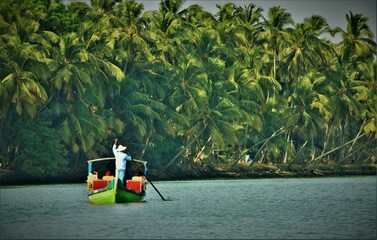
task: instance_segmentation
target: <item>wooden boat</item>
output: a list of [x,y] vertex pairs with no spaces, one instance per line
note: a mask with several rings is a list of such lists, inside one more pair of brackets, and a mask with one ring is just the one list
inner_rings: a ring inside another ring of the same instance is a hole
[[127,166],[128,178],[125,186],[122,185],[120,180],[118,180],[116,170],[114,175],[109,175],[109,171],[101,177],[99,176],[99,172],[104,165],[98,167],[98,171],[93,170],[93,162],[114,161],[115,157],[109,157],[107,158],[101,158],[88,160],[88,166],[87,187],[89,202],[95,204],[109,204],[133,202],[142,202],[146,194],[146,161],[138,160],[135,159],[129,162],[131,167]]

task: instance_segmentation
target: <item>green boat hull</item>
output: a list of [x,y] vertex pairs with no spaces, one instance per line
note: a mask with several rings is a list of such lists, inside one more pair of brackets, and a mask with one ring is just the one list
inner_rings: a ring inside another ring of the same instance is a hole
[[115,182],[115,180],[113,180],[104,188],[98,190],[90,191],[88,194],[90,203],[95,204],[111,204],[120,203],[139,202],[143,201],[144,197],[145,197],[145,193],[141,193],[133,191],[134,190],[129,190],[118,184],[117,188],[114,188]]

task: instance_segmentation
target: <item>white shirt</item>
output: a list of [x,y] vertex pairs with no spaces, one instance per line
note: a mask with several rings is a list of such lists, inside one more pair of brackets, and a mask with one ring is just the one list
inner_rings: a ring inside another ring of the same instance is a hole
[[125,153],[121,151],[117,150],[117,148],[116,144],[114,144],[112,149],[115,157],[116,163],[116,169],[126,169],[126,162],[127,160],[131,160],[131,157]]

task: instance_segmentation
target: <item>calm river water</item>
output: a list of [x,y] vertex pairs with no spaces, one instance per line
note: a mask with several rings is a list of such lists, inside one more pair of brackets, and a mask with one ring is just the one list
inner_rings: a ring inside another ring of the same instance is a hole
[[14,238],[19,239],[56,239],[60,238],[83,239],[146,239],[150,238],[177,239],[308,239],[376,239],[376,176],[364,176],[362,177],[313,178],[276,179],[218,180],[176,181],[154,181],[153,183],[164,197],[173,201],[163,201],[149,183],[148,185],[146,201],[142,203],[107,205],[93,205],[88,203],[85,184],[37,185],[32,186],[0,187],[0,239]]

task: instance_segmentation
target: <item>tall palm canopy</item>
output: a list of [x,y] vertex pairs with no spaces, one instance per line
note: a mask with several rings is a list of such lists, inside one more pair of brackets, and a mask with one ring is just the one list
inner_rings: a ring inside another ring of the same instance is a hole
[[[161,0],[157,9],[146,11],[144,4],[134,0],[94,0],[83,2],[71,2],[43,0],[2,0],[0,4],[0,155],[1,169],[20,169],[39,176],[55,176],[61,174],[82,174],[87,159],[111,155],[111,145],[116,137],[127,146],[132,156],[148,160],[150,168],[163,171],[211,168],[220,165],[234,166],[247,155],[257,164],[281,164],[307,166],[314,164],[375,164],[377,130],[376,43],[367,18],[361,14],[350,12],[344,16],[345,29],[329,25],[326,19],[319,15],[308,16],[300,22],[295,22],[290,12],[280,6],[274,6],[265,10],[253,3],[238,6],[235,2],[218,1],[216,13],[207,12],[198,4],[187,6],[183,0]],[[338,34],[343,38],[339,43],[332,42],[331,34]]]

